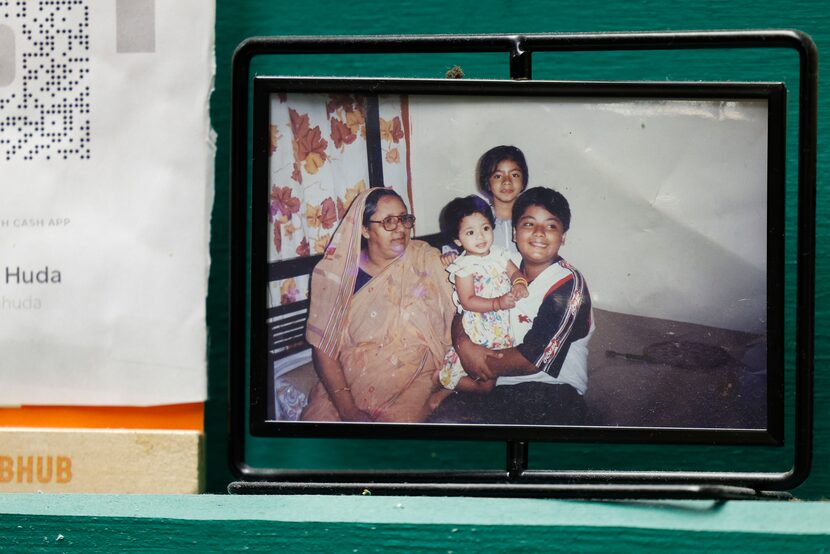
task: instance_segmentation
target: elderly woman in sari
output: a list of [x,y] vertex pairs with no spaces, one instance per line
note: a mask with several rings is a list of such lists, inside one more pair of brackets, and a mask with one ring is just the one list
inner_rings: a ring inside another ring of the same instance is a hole
[[320,382],[311,392],[301,419],[308,421],[407,422],[423,421],[431,412],[430,397],[435,387],[434,376],[450,344],[450,328],[454,310],[450,286],[437,251],[424,242],[409,239],[416,218],[408,213],[402,199],[391,189],[369,189],[356,198],[312,274],[311,297],[306,337],[313,348],[313,360]]

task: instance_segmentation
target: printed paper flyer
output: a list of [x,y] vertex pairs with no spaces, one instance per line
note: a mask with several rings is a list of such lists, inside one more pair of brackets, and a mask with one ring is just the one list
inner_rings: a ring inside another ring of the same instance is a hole
[[149,405],[202,401],[206,398],[205,317],[213,153],[207,106],[213,78],[214,3],[197,0],[38,0],[0,3],[0,327],[0,404]]

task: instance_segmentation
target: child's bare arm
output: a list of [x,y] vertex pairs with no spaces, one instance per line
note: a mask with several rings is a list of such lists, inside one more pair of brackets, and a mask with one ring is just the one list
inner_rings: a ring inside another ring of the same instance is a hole
[[456,277],[456,290],[462,307],[467,311],[482,313],[510,308],[509,302],[505,297],[510,296],[509,294],[501,297],[493,298],[483,298],[476,295],[474,288],[473,275],[462,277]]
[[527,286],[527,281],[517,266],[513,262],[508,260],[506,271],[512,284],[511,293],[515,299],[519,299],[528,297],[529,293]]

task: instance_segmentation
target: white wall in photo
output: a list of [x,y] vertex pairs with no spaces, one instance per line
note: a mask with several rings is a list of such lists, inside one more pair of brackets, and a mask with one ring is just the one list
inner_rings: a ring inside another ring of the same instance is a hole
[[410,98],[413,207],[418,219],[418,234],[438,232],[438,212],[451,198],[476,192],[475,171],[479,156],[500,143],[518,146],[525,154],[529,168],[529,186],[549,186],[561,191],[570,202],[573,221],[561,254],[585,274],[596,307],[618,312],[702,324],[720,328],[757,332],[766,330],[767,103],[763,101],[623,101],[600,99],[457,98],[414,96]]

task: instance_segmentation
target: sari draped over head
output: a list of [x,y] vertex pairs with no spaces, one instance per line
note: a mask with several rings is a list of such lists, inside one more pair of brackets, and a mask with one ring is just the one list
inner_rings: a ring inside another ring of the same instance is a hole
[[[361,227],[367,196],[377,189],[369,189],[358,196],[353,202],[312,275],[310,304],[306,335],[309,344],[340,362],[348,386],[358,408],[370,414],[377,422],[421,422],[428,414],[427,401],[435,388],[434,375],[441,364],[450,344],[450,326],[455,311],[451,298],[451,286],[441,263],[438,251],[422,241],[411,240],[402,255],[354,293],[361,251]],[[339,414],[322,383],[318,383],[311,392],[302,419],[309,421],[340,421]]]

